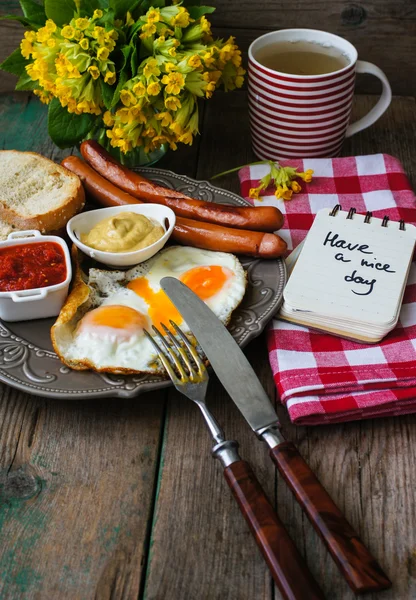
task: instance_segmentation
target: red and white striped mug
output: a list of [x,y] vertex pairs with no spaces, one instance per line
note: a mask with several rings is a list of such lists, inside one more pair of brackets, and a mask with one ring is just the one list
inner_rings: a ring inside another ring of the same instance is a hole
[[[287,29],[265,34],[254,41],[249,47],[249,108],[253,148],[256,155],[261,159],[277,160],[282,158],[301,157],[327,157],[336,156],[340,151],[345,137],[349,137],[373,124],[387,109],[391,101],[391,88],[385,75],[375,64],[357,60],[357,51],[353,45],[343,38],[323,31],[307,29]],[[317,75],[300,75],[283,73],[264,66],[256,57],[269,46],[284,42],[299,42],[297,41],[317,43],[321,48],[334,48],[346,59],[347,65],[334,72]],[[356,73],[370,73],[379,78],[382,84],[382,93],[377,103],[368,114],[349,126]]]

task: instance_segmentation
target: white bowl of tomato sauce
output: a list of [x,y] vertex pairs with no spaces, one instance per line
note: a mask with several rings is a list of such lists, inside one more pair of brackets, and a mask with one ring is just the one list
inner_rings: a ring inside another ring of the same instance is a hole
[[70,254],[67,246],[64,240],[57,236],[43,235],[38,230],[30,230],[10,233],[6,241],[0,242],[0,319],[7,321],[19,321],[46,318],[58,315],[67,296],[72,274]]

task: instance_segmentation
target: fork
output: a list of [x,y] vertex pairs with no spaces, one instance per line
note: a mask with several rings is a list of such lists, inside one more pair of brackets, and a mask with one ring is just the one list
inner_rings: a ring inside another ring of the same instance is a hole
[[324,596],[272,506],[248,463],[240,458],[238,451],[238,443],[233,440],[227,440],[223,431],[207,407],[205,400],[209,379],[208,373],[203,362],[196,349],[174,321],[169,322],[175,332],[176,338],[167,326],[161,323],[165,336],[153,325],[153,330],[159,341],[146,330],[145,333],[158,355],[161,362],[177,390],[194,402],[199,407],[215,444],[212,450],[213,457],[219,459],[224,469],[224,476],[276,582],[284,598],[288,600],[322,600]]

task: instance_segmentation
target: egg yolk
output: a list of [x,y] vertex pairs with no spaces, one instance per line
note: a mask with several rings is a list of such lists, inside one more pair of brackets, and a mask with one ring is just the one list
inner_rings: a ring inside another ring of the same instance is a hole
[[169,321],[173,320],[179,325],[183,320],[179,312],[164,292],[163,290],[156,292],[153,291],[149,284],[147,279],[143,277],[131,281],[127,286],[130,289],[143,299],[148,305],[148,314],[153,324],[158,328],[162,322],[167,326],[169,326]]
[[147,319],[145,315],[130,307],[122,305],[105,305],[97,308],[87,313],[81,320],[79,324],[77,333],[86,332],[93,332],[99,335],[107,336],[105,334],[115,335],[120,339],[127,339],[131,337],[135,334],[141,334],[143,329],[147,327]]
[[200,299],[204,300],[208,299],[220,291],[227,280],[231,275],[231,271],[220,266],[215,265],[211,266],[201,266],[190,269],[181,275],[180,280],[192,290]]
[[[183,322],[183,318],[163,290],[156,292],[153,291],[145,277],[142,277],[131,281],[127,286],[144,300],[149,306],[148,312],[153,324],[158,327],[163,323],[168,326],[170,319],[179,325]],[[203,266],[192,268],[181,275],[180,280],[186,285],[204,301],[218,293],[232,273],[229,269],[214,265],[215,266]]]

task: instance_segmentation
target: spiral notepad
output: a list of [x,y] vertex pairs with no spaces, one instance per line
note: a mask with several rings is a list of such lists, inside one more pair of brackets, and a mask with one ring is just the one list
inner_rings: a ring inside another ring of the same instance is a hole
[[413,255],[416,238],[416,227],[402,222],[393,222],[387,217],[374,219],[371,213],[359,214],[352,207],[347,213],[338,205],[331,209],[324,209],[318,212],[294,267],[284,292],[284,302],[279,315],[282,319],[315,328],[363,342],[374,343],[380,340],[396,326]]

